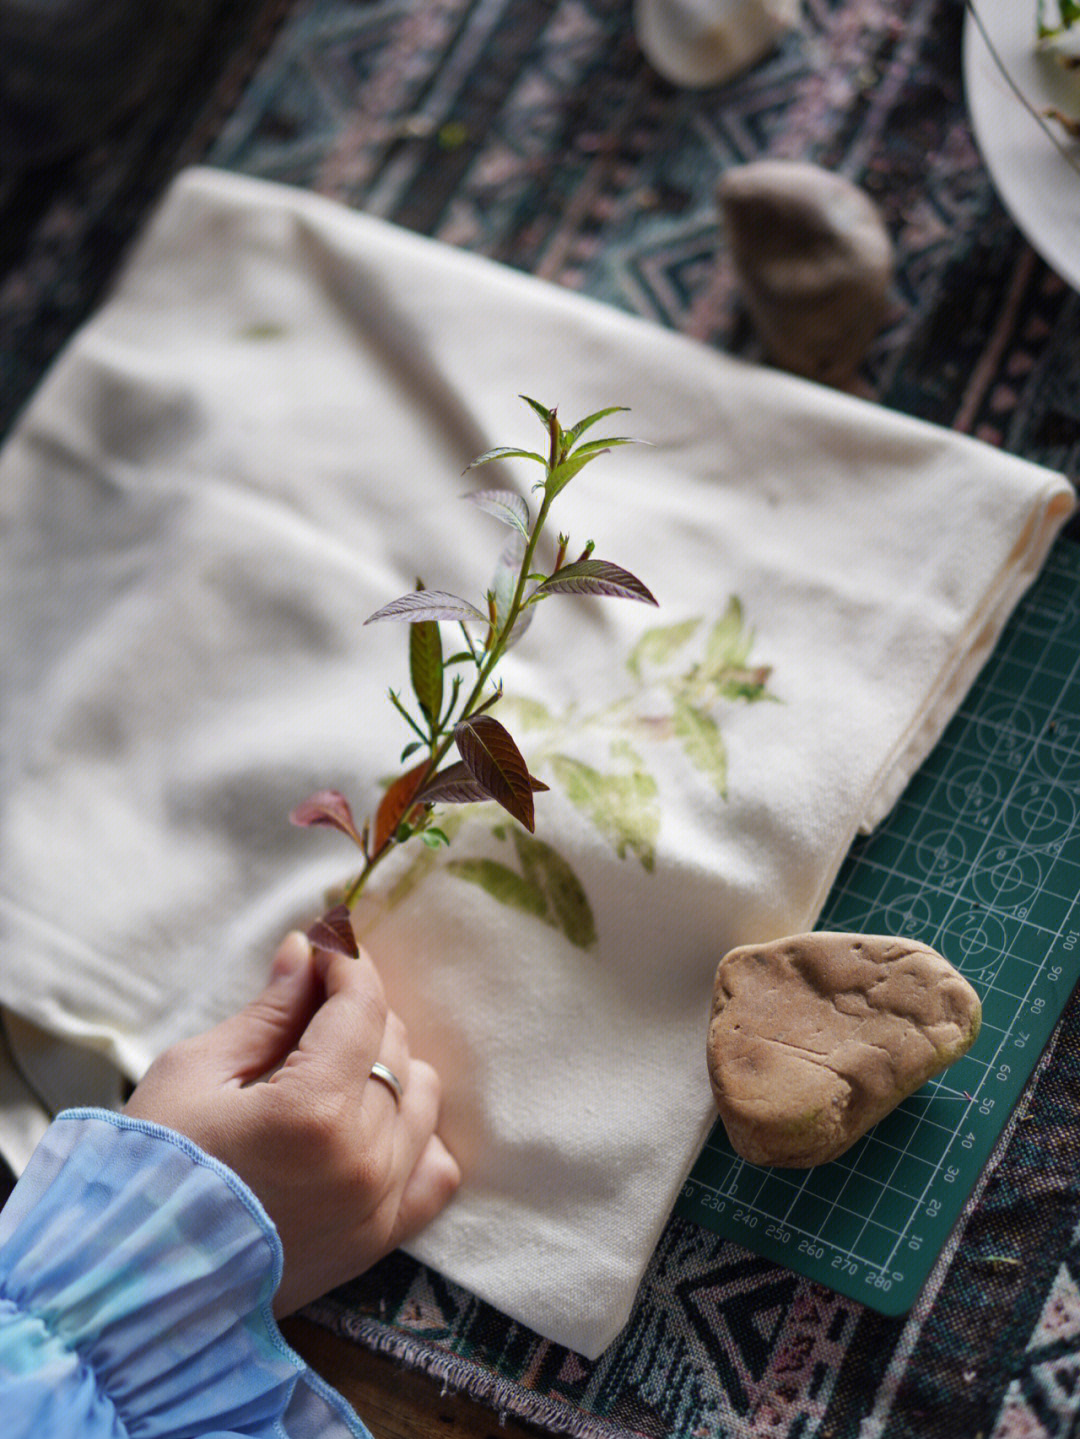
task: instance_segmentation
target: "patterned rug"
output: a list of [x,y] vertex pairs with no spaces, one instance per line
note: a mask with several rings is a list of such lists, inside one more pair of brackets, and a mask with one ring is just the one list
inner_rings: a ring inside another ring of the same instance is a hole
[[[172,174],[195,161],[309,187],[356,207],[639,313],[730,353],[761,357],[737,293],[714,195],[725,168],[763,155],[817,161],[860,183],[879,203],[899,252],[893,314],[861,372],[860,390],[884,405],[968,432],[1074,475],[1080,474],[1080,300],[1034,254],[998,203],[971,137],[959,78],[963,0],[805,0],[803,25],[765,62],[723,89],[680,92],[654,74],[635,43],[630,0],[251,0],[226,9],[186,50],[172,85],[88,150],[29,174],[0,168],[0,435],[25,401],[58,348],[103,294],[126,246]],[[500,1409],[576,1435],[698,1439],[877,1439],[1037,1439],[1080,1432],[1080,1002],[1074,997],[1021,1112],[910,1318],[888,1320],[677,1219],[662,1237],[625,1334],[594,1364],[546,1343],[399,1254],[311,1310],[319,1322],[433,1372]]]

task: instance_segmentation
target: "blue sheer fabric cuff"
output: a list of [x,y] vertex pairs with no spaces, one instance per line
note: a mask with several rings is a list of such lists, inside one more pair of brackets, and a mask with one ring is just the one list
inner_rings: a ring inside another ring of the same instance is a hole
[[368,1432],[348,1405],[286,1344],[272,1315],[272,1300],[280,1279],[282,1254],[277,1232],[256,1197],[232,1172],[176,1132],[103,1110],[71,1110],[54,1121],[0,1215],[0,1405],[7,1435],[123,1436],[215,1435],[273,1439],[369,1439]]

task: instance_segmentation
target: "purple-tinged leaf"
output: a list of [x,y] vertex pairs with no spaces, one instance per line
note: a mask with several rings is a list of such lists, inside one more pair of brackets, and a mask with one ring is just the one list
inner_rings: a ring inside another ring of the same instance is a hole
[[367,618],[365,624],[388,619],[408,621],[414,623],[425,621],[477,621],[486,623],[486,616],[469,602],[457,596],[442,591],[418,590],[405,595],[383,607]]
[[520,576],[520,572],[526,549],[526,541],[523,535],[515,531],[510,537],[499,559],[491,582],[490,591],[494,595],[495,627],[500,633],[507,622]]
[[528,538],[531,517],[527,502],[513,491],[501,490],[489,490],[465,495],[465,499],[482,510],[514,528],[524,537]]
[[354,959],[359,957],[359,948],[350,918],[350,911],[346,905],[340,904],[330,909],[307,930],[307,937],[315,948],[333,953],[339,953]]
[[443,698],[443,666],[441,638],[438,625],[434,620],[413,621],[410,627],[410,676],[413,689],[422,710],[431,722],[436,722],[441,714]]
[[301,827],[325,826],[337,829],[352,839],[360,848],[364,848],[363,839],[355,824],[349,803],[338,790],[323,790],[315,793],[291,811],[289,818],[292,823]]
[[546,467],[546,461],[543,456],[533,451],[515,447],[499,446],[485,452],[470,462],[463,474],[469,470],[494,461],[515,458],[529,459]]
[[416,803],[416,793],[430,762],[426,759],[419,764],[396,778],[386,790],[376,811],[373,854],[378,855],[395,834],[399,826]]
[[[448,766],[437,774],[416,793],[414,802],[428,804],[459,804],[479,802],[495,798],[477,780],[464,762],[459,761]],[[548,791],[549,787],[534,776],[528,775],[529,785],[533,793]]]
[[480,715],[463,720],[455,729],[454,739],[465,766],[484,791],[531,832],[535,829],[532,783],[526,764],[510,734],[501,723],[489,715]]
[[461,804],[479,802],[492,798],[462,761],[450,765],[432,777],[417,793],[415,797],[417,802],[435,804]]
[[516,620],[504,647],[504,652],[515,646],[523,637],[531,624],[535,614],[535,606],[528,606],[520,610]]
[[655,606],[658,602],[644,584],[628,571],[610,562],[588,558],[567,565],[543,581],[537,588],[537,593],[544,595],[563,593],[589,594],[638,600]]

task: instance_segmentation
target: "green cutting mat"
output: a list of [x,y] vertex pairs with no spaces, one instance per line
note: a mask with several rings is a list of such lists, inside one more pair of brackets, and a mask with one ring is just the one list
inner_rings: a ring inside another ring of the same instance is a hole
[[890,1316],[910,1309],[989,1157],[1080,974],[1080,544],[1062,538],[956,717],[880,831],[854,845],[829,898],[820,928],[912,936],[941,950],[977,988],[983,1003],[983,1030],[968,1055],[901,1105],[837,1162],[803,1171],[755,1167],[736,1157],[718,1123],[681,1194],[675,1212]]

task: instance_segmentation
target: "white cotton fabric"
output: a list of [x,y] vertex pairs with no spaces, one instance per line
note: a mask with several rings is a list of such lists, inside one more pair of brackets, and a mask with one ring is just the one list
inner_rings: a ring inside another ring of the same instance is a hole
[[[42,1029],[107,1056],[133,1077],[170,1041],[208,1025],[257,991],[279,937],[318,911],[324,887],[348,876],[352,852],[339,835],[290,827],[287,811],[316,787],[337,787],[368,813],[409,736],[384,691],[409,691],[404,627],[361,623],[377,607],[423,582],[480,601],[508,529],[458,497],[469,488],[531,484],[540,472],[520,460],[461,477],[469,459],[495,444],[545,446],[520,391],[557,406],[566,423],[610,403],[633,407],[596,430],[643,437],[583,470],[556,503],[552,526],[641,576],[662,607],[595,598],[549,599],[504,665],[504,718],[550,792],[537,796],[537,838],[557,852],[585,892],[598,938],[587,948],[576,890],[545,876],[488,809],[467,818],[442,861],[418,845],[395,858],[361,914],[366,939],[419,1052],[439,1065],[446,1087],[444,1134],[466,1171],[459,1197],[411,1249],[445,1275],[554,1341],[595,1357],[623,1326],[644,1266],[714,1115],[703,1056],[714,965],[730,946],[811,928],[855,832],[885,814],[954,710],[1073,503],[1064,479],[978,443],[792,378],[727,358],[619,311],[285,187],[198,169],[177,179],[106,303],[61,355],[0,456],[0,1002]],[[734,595],[754,636],[744,670],[767,667],[768,700],[694,691],[709,636]],[[654,660],[627,666],[650,627],[686,626],[647,644]],[[509,871],[514,894],[493,898],[491,876]],[[726,798],[718,792],[717,732],[726,752]]]

